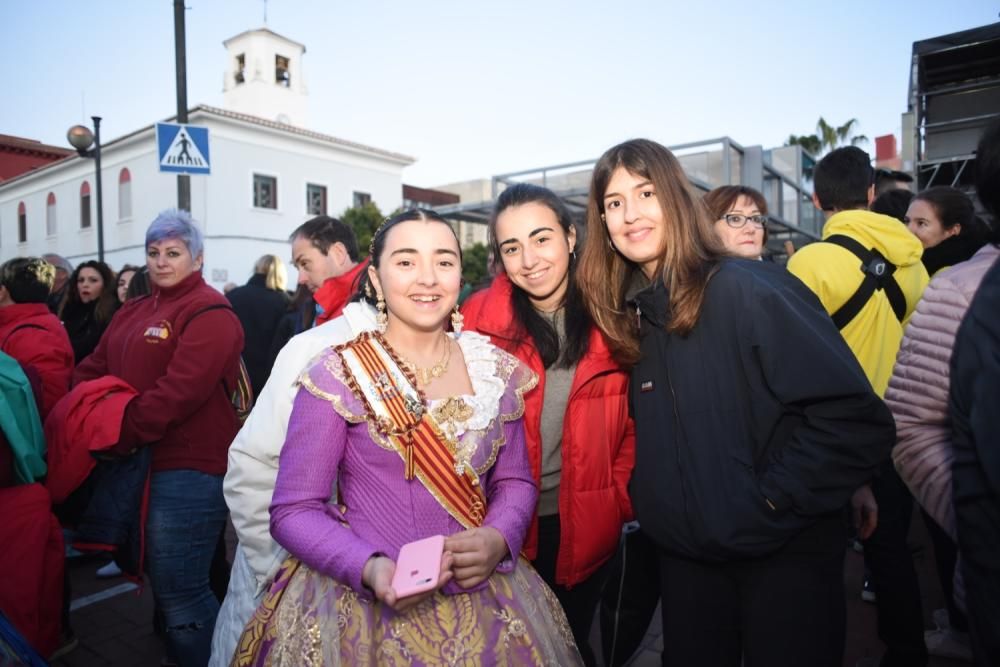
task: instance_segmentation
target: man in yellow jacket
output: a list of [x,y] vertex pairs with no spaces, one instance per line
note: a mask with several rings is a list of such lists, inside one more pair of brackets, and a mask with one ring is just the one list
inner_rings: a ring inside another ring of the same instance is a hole
[[[884,397],[907,322],[930,279],[921,261],[922,245],[916,237],[897,219],[866,210],[874,197],[874,172],[868,154],[855,146],[833,150],[818,163],[814,173],[814,204],[826,217],[821,242],[805,246],[791,257],[787,267],[816,294],[839,328],[878,395]],[[887,460],[870,486],[861,488],[852,500],[859,532],[864,541],[866,564],[877,587],[878,633],[887,648],[882,665],[927,665],[919,587],[906,539],[912,511],[912,498],[892,466],[891,460]]]
[[[857,240],[865,248],[874,250],[896,267],[892,276],[905,298],[905,314],[902,322],[896,317],[886,290],[876,290],[853,319],[840,331],[856,356],[878,395],[884,396],[902,338],[904,326],[930,279],[921,261],[922,244],[903,224],[891,217],[866,210],[874,195],[873,171],[867,153],[855,147],[845,147],[831,152],[816,166],[814,177],[814,203],[827,219],[821,236],[825,240],[837,234]],[[859,269],[861,262],[852,251],[831,243],[814,243],[804,247],[790,258],[787,268],[816,294],[831,315],[837,312],[860,287],[866,275]]]

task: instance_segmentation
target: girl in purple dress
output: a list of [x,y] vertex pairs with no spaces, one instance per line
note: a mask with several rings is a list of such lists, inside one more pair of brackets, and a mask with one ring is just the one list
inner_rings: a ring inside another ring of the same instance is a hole
[[[291,554],[240,641],[233,665],[576,665],[581,661],[559,602],[519,552],[538,497],[526,456],[522,422],[524,393],[536,385],[537,377],[517,360],[474,332],[460,333],[462,319],[455,308],[461,284],[461,250],[450,225],[431,211],[409,211],[386,221],[373,237],[364,299],[377,302],[379,329],[319,354],[303,373],[288,428],[270,511],[272,536]],[[447,537],[436,589],[400,599],[390,585],[401,546],[432,535]],[[456,333],[445,332],[450,318]]]

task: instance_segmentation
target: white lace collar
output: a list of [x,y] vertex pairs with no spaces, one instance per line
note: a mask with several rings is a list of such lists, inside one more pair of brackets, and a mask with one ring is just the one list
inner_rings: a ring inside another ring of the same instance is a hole
[[[505,382],[497,374],[497,348],[484,336],[475,332],[463,332],[454,338],[458,343],[466,362],[467,370],[473,389],[473,395],[464,394],[456,398],[460,398],[472,408],[471,415],[467,420],[453,422],[455,428],[454,435],[461,436],[464,432],[472,430],[485,430],[499,414],[500,400],[505,389]],[[452,397],[437,399],[429,399],[429,406],[432,410]]]

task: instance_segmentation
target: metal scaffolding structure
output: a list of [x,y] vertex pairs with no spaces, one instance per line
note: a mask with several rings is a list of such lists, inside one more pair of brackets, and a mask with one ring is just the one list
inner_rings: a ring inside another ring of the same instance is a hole
[[919,190],[940,185],[956,187],[974,196],[972,183],[976,145],[989,122],[1000,116],[1000,22],[973,29],[914,42],[909,92],[909,107],[914,119],[912,131],[916,150],[916,177]]

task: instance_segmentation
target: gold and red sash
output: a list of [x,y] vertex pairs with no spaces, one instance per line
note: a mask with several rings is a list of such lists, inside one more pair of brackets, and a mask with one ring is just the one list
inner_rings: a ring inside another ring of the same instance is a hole
[[378,431],[392,443],[403,460],[406,479],[417,478],[449,514],[466,528],[480,527],[485,517],[487,501],[476,473],[467,466],[456,467],[454,449],[426,407],[423,395],[410,371],[406,369],[383,337],[378,332],[366,332],[349,342],[334,348],[340,357],[347,384],[363,404],[370,420],[375,424]]

